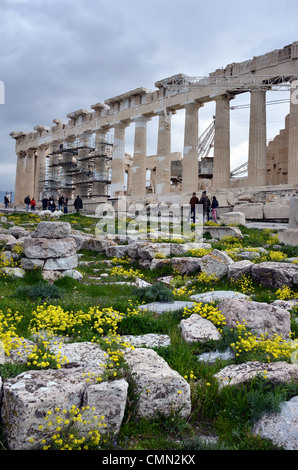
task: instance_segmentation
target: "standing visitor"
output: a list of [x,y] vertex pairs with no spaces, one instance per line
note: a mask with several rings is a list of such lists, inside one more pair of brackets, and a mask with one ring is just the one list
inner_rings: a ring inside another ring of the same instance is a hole
[[64,197],[62,194],[60,197],[59,195],[58,202],[58,209],[60,212],[64,203]]
[[83,207],[82,199],[79,196],[79,194],[75,200],[74,205],[74,206],[77,212],[79,212]]
[[5,209],[9,208],[8,207],[9,199],[7,196],[7,195],[4,196],[4,201]]
[[217,209],[219,205],[219,204],[215,196],[213,196],[211,205],[212,213],[212,218],[215,223],[217,223]]
[[67,214],[68,212],[68,197],[66,197],[64,201],[64,213]]
[[31,200],[29,194],[26,198],[25,196],[24,202],[26,205],[26,211],[30,210],[29,209],[29,207]]
[[44,197],[42,200],[42,210],[47,210],[48,201],[47,197]]
[[196,211],[196,205],[199,204],[199,199],[197,197],[195,192],[193,192],[192,197],[190,200],[189,205],[190,203],[190,219],[192,216],[193,220],[193,223],[195,223]]
[[34,200],[34,196],[30,202],[31,207],[31,211],[35,211],[36,203],[35,198]]
[[50,196],[49,201],[49,210],[52,212],[54,212],[56,207],[55,204],[53,196]]
[[209,219],[210,203],[210,201],[207,195],[206,191],[203,191],[202,195],[200,199],[199,204],[202,204],[203,206],[203,223],[210,220]]

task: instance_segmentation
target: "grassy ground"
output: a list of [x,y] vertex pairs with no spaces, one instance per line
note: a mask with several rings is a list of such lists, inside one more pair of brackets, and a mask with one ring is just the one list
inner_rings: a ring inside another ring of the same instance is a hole
[[[135,413],[136,396],[132,384],[129,390],[129,400],[120,434],[115,441],[102,443],[102,449],[147,450],[167,449],[184,450],[214,449],[219,450],[262,450],[277,449],[272,443],[252,434],[253,424],[267,411],[278,411],[280,403],[297,395],[298,385],[284,385],[274,386],[262,377],[240,387],[226,387],[220,391],[213,375],[229,364],[252,360],[268,361],[291,360],[275,343],[269,353],[260,347],[240,351],[235,347],[237,354],[235,360],[226,361],[220,360],[211,365],[198,360],[198,355],[218,349],[222,350],[227,346],[240,344],[243,332],[226,330],[223,324],[217,323],[222,335],[220,342],[188,344],[181,339],[178,326],[187,313],[182,311],[157,315],[137,310],[138,305],[149,300],[167,299],[187,300],[191,294],[200,293],[212,290],[236,290],[250,295],[255,301],[268,302],[291,295],[298,296],[298,288],[292,289],[291,293],[265,288],[255,284],[248,277],[237,283],[232,283],[226,278],[216,281],[200,276],[185,278],[175,275],[175,282],[172,289],[166,289],[158,283],[158,278],[173,273],[170,266],[158,271],[145,270],[134,264],[128,264],[123,260],[114,260],[111,266],[104,255],[93,252],[83,251],[79,254],[81,263],[79,269],[84,276],[81,282],[65,277],[50,285],[44,282],[39,271],[27,273],[23,279],[14,280],[0,275],[0,325],[0,339],[11,330],[19,337],[30,338],[34,327],[38,329],[42,324],[37,310],[42,306],[43,312],[49,308],[50,328],[57,334],[67,334],[75,341],[91,341],[99,343],[104,348],[120,349],[116,342],[108,346],[103,338],[108,334],[134,334],[157,333],[168,334],[171,339],[171,345],[156,351],[191,384],[192,404],[192,414],[186,421],[177,413],[169,417],[161,415],[151,420],[139,419]],[[273,248],[276,238],[271,231],[254,230],[240,227],[245,236],[240,246],[249,248],[266,246],[270,253],[282,253],[285,257],[298,256],[297,250],[290,247]],[[71,222],[74,229],[94,233],[96,219],[70,213],[61,220]],[[22,365],[0,364],[0,376],[4,379],[34,368],[41,368],[39,358],[36,364]],[[39,220],[36,214],[13,214],[7,218],[17,224],[34,229]],[[137,289],[132,286],[107,283],[133,280],[135,273],[154,285],[156,289]],[[233,250],[240,247],[238,240],[228,239],[213,246],[219,249]],[[128,374],[121,366],[114,365],[107,373],[108,380]],[[297,316],[298,308],[291,310],[293,339],[298,338]],[[80,323],[68,316],[62,325],[61,312],[75,312],[74,318],[80,318]],[[217,320],[221,318],[214,303],[207,313]],[[100,312],[100,329],[90,313],[95,308]],[[110,311],[119,311],[119,319],[110,322]],[[6,448],[5,433],[2,428],[0,439],[2,446]],[[185,289],[186,280],[192,280],[191,288]],[[53,360],[49,367],[58,367]],[[204,440],[202,436],[209,436],[209,441]],[[99,277],[106,272],[109,277]]]

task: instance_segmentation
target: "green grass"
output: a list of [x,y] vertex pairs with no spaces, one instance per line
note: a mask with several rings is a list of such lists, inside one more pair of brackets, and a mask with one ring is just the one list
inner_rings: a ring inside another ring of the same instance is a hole
[[[77,281],[67,277],[57,280],[53,286],[42,280],[41,272],[37,270],[27,273],[23,279],[13,280],[0,276],[0,311],[20,312],[22,319],[17,326],[16,333],[25,338],[30,338],[29,327],[33,311],[44,302],[48,305],[60,306],[66,311],[87,312],[90,307],[97,306],[101,309],[109,307],[124,314],[116,333],[123,335],[139,335],[149,333],[157,333],[170,335],[171,346],[157,349],[158,354],[166,360],[171,367],[188,380],[191,386],[192,406],[191,416],[186,420],[176,413],[169,417],[159,415],[154,419],[139,419],[134,412],[137,398],[132,379],[130,376],[129,400],[121,430],[116,440],[110,441],[104,445],[104,449],[132,450],[155,449],[174,450],[272,450],[277,448],[271,442],[252,435],[252,425],[265,412],[278,411],[280,403],[297,395],[298,385],[283,385],[276,386],[261,380],[255,380],[248,384],[237,387],[226,387],[220,391],[213,375],[232,362],[219,360],[212,364],[207,364],[198,360],[198,355],[208,351],[223,350],[236,340],[235,331],[224,331],[221,340],[204,343],[187,344],[181,338],[179,327],[183,312],[167,312],[161,315],[145,312],[134,315],[129,315],[130,310],[143,302],[168,299],[169,290],[156,284],[159,277],[175,274],[169,266],[157,271],[141,269],[144,279],[154,285],[151,289],[137,289],[132,286],[108,284],[113,281],[104,255],[84,250],[80,252],[80,261],[89,261],[88,265],[80,265],[79,269],[83,276],[83,281]],[[211,289],[220,290],[237,290],[246,289],[253,299],[262,302],[271,302],[277,298],[276,289],[268,289],[252,283],[236,285],[225,278],[209,285],[203,282],[194,281],[192,294],[205,292]],[[241,241],[242,246],[250,247],[265,246],[270,240],[271,232],[247,229],[241,226],[242,232],[248,235]],[[73,228],[91,233],[95,229],[96,219],[76,214],[71,214],[62,218],[70,222]],[[25,365],[5,364],[0,366],[0,374],[3,380],[9,377],[13,377],[31,367]],[[87,322],[74,332],[75,341],[91,341],[95,335]],[[38,223],[36,215],[22,213],[9,216],[17,225],[34,221]],[[298,308],[291,311],[293,339],[298,338]],[[297,250],[292,247],[283,247],[283,252],[291,256],[297,256]],[[219,242],[214,245],[219,249],[230,248],[230,244]],[[208,442],[199,436],[217,436],[217,441]],[[177,286],[183,286],[187,278],[177,277]],[[1,443],[5,447],[5,434],[2,428]],[[98,278],[101,273],[109,273],[107,278]],[[298,285],[292,289],[298,294]],[[140,269],[136,264],[128,266]],[[262,358],[250,357],[250,361]],[[90,277],[98,277],[92,281]]]

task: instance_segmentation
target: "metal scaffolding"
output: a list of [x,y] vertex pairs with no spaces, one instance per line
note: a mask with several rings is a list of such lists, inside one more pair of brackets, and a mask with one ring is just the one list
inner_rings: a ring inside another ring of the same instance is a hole
[[109,175],[110,164],[112,157],[112,151],[113,143],[107,140],[100,143],[96,147],[92,144],[81,145],[76,142],[72,145],[61,144],[58,149],[53,149],[47,154],[46,159],[40,170],[40,189],[39,194],[47,197],[52,196],[56,199],[60,194],[71,200],[78,194],[82,197],[86,198],[105,197],[108,195],[110,182]]

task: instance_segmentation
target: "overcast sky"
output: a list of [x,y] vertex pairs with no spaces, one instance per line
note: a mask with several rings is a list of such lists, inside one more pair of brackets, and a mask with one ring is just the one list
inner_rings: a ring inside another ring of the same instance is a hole
[[[91,111],[91,105],[139,87],[155,90],[155,82],[178,73],[183,73],[190,76],[206,76],[215,70],[233,62],[240,62],[285,46],[298,40],[298,4],[292,1],[258,0],[247,2],[214,0],[210,2],[196,0],[0,0],[0,79],[5,84],[5,103],[0,105],[0,190],[14,190],[16,164],[15,141],[8,135],[13,131],[31,132],[36,125],[51,126],[53,119],[69,120],[65,116],[70,112],[83,108]],[[231,114],[232,168],[247,160],[248,109],[235,109]],[[284,118],[288,111],[288,103],[268,106],[268,139],[272,138],[284,125]],[[173,130],[172,151],[182,151],[184,116],[179,112],[173,118]],[[200,133],[204,131],[215,112],[211,104],[200,111]],[[133,127],[127,129],[127,152],[132,151]],[[285,96],[282,92],[275,92],[266,99],[279,100]],[[245,94],[232,104],[249,103],[249,96]],[[156,143],[153,136],[148,145],[148,151],[154,153]]]

